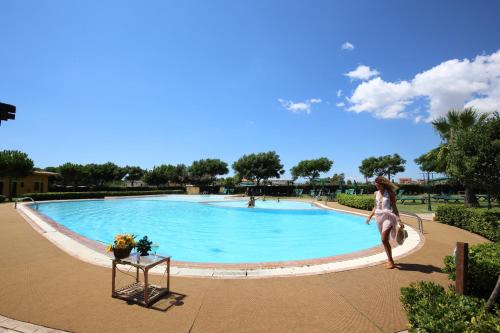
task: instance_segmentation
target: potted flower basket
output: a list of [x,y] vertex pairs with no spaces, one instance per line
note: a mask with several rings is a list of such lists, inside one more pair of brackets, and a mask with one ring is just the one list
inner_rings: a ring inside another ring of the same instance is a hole
[[135,235],[129,234],[120,234],[115,236],[114,243],[109,245],[107,249],[107,253],[112,251],[116,259],[123,259],[129,256],[133,248],[136,247]]
[[122,259],[126,258],[130,255],[132,248],[113,248],[113,253],[116,259]]

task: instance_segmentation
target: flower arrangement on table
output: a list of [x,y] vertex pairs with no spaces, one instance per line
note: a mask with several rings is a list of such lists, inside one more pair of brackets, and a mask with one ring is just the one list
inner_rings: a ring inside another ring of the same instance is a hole
[[125,258],[129,256],[132,249],[136,247],[136,243],[137,244],[135,240],[136,236],[132,234],[119,234],[115,236],[114,244],[110,244],[106,250],[107,253],[113,251],[115,258],[120,259]]

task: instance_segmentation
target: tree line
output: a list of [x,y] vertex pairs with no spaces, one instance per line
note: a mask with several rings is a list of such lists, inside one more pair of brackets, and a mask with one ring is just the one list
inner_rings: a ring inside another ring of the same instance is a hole
[[[182,164],[164,164],[156,166],[149,170],[136,166],[128,166],[122,167],[110,162],[99,164],[93,163],[87,164],[67,163],[54,167],[48,167],[43,170],[58,173],[51,180],[56,183],[68,186],[90,186],[101,187],[112,182],[126,180],[133,186],[135,182],[141,180],[149,185],[156,186],[171,184],[182,185],[188,183],[199,185],[211,185],[218,181],[223,185],[234,186],[243,180],[252,181],[259,185],[271,178],[280,178],[285,172],[280,156],[273,151],[244,155],[231,165],[235,173],[234,177],[220,179],[216,177],[225,175],[229,173],[228,164],[220,159],[203,159],[195,161],[189,166]],[[0,176],[7,176],[10,180],[26,176],[34,170],[32,161],[27,154],[17,151],[0,151]],[[321,174],[329,172],[335,162],[325,157],[301,161],[290,169],[293,179],[304,178],[311,182],[320,177]],[[331,184],[344,184],[344,174],[334,174],[331,178]],[[387,169],[393,174],[404,169],[404,167],[395,167],[395,162],[391,161],[392,165]]]
[[[478,206],[475,191],[485,188],[491,196],[499,196],[500,186],[500,118],[498,112],[482,115],[470,108],[458,111],[452,109],[446,116],[431,122],[443,141],[437,147],[415,159],[423,172],[435,172],[447,175],[452,181],[463,186],[466,190],[465,203],[471,206]],[[223,179],[216,178],[229,173],[228,164],[220,159],[203,159],[195,161],[189,166],[182,164],[163,164],[147,170],[137,166],[129,166],[121,167],[111,162],[100,164],[83,164],[66,163],[56,167],[48,167],[44,170],[58,173],[59,177],[56,181],[66,185],[82,185],[101,186],[119,180],[127,180],[133,184],[140,179],[150,185],[157,186],[168,184],[182,184],[210,185],[217,181],[223,185],[233,186],[243,179],[261,184],[271,178],[280,178],[285,172],[280,156],[273,151],[243,155],[231,165],[236,176]],[[398,173],[405,171],[406,160],[397,154],[371,157],[362,160],[359,170],[366,180],[374,176],[385,175],[390,179]],[[10,184],[14,178],[22,178],[33,171],[33,162],[27,154],[17,151],[5,150],[0,152],[0,177],[7,177]],[[330,171],[334,162],[326,157],[301,161],[290,169],[293,179],[305,178],[312,182],[322,174]],[[330,176],[330,184],[342,184],[344,180],[344,173]]]

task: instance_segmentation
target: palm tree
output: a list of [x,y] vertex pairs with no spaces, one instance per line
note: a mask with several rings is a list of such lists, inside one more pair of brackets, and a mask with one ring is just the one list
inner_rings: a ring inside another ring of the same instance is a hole
[[[466,130],[477,124],[481,123],[488,118],[488,114],[479,114],[478,111],[471,107],[460,110],[449,110],[445,117],[441,117],[432,122],[435,129],[441,137],[443,141],[441,145],[430,153],[437,153],[438,161],[447,161],[447,158],[449,149],[449,145],[455,138],[457,130]],[[468,206],[479,206],[477,199],[474,193],[474,189],[469,186],[465,186],[465,204]]]
[[470,107],[462,110],[449,110],[445,117],[441,117],[432,122],[432,124],[436,130],[445,142],[446,143],[450,142],[454,138],[456,130],[461,129],[466,129],[470,128],[475,124],[483,122],[488,116],[488,114],[484,114],[480,115],[474,108]]

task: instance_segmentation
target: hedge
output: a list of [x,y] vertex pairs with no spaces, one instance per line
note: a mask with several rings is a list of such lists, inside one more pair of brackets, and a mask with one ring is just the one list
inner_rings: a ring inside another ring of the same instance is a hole
[[445,205],[437,207],[435,219],[442,223],[455,226],[472,232],[481,235],[490,240],[496,242],[500,242],[500,209],[497,208],[488,210],[481,208],[469,208],[459,205]]
[[132,192],[145,191],[170,190],[184,190],[184,186],[170,186],[148,187],[142,187],[108,186],[89,186],[79,187],[67,186],[69,187],[61,186],[56,186],[51,184],[49,187],[49,192],[124,192],[128,191]]
[[182,194],[185,192],[181,190],[159,190],[155,191],[138,191],[116,192],[57,192],[35,193],[31,193],[23,194],[23,197],[30,197],[37,201],[50,200],[56,200],[79,199],[101,199],[105,197],[114,196],[130,196],[149,195],[172,194]]
[[411,286],[401,288],[401,301],[408,317],[410,332],[438,332],[443,333],[468,332],[487,333],[500,331],[500,310],[496,307],[493,314],[486,312],[484,300],[473,297],[460,295],[451,290],[445,291],[443,287],[432,282],[419,281],[421,282],[409,284]]
[[374,206],[374,196],[372,195],[356,195],[340,194],[336,196],[338,203],[346,206],[365,210],[372,210]]
[[[468,265],[467,292],[478,297],[488,298],[493,290],[500,274],[500,243],[487,243],[471,246],[469,250]],[[446,256],[444,259],[445,266],[443,271],[448,274],[450,279],[455,280],[455,269],[456,271],[455,258],[452,256]]]

